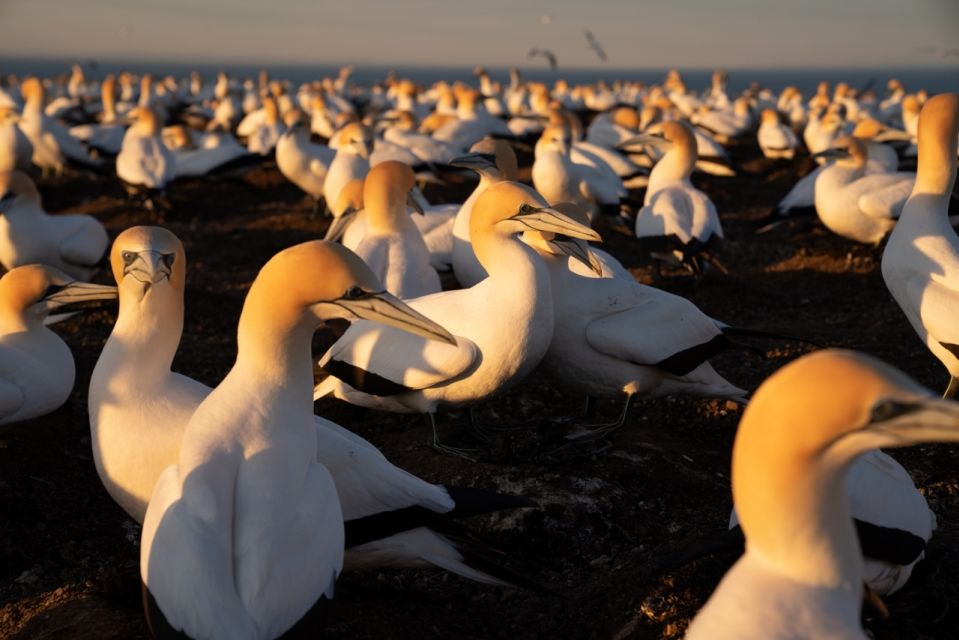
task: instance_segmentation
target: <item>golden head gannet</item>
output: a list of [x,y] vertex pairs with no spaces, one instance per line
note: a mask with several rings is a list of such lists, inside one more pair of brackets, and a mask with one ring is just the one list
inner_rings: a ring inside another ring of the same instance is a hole
[[339,245],[316,240],[281,251],[261,269],[247,296],[239,322],[237,360],[225,379],[204,399],[186,425],[180,445],[179,462],[165,469],[156,483],[145,517],[141,545],[141,574],[148,619],[156,636],[181,634],[194,638],[276,638],[299,625],[313,625],[309,613],[333,596],[333,585],[342,566],[344,541],[343,515],[332,476],[316,457],[317,441],[310,390],[312,385],[311,342],[313,334],[327,320],[369,318],[430,339],[454,342],[444,329],[382,291],[380,283],[358,257]]
[[[725,326],[708,317],[688,300],[664,291],[640,284],[615,258],[578,240],[540,233],[527,232],[523,239],[540,254],[549,271],[554,309],[554,335],[539,368],[567,386],[595,398],[627,395],[627,402],[618,422],[609,427],[621,426],[633,395],[653,397],[672,394],[689,394],[710,397],[724,397],[743,403],[747,392],[728,382],[713,369],[708,360],[721,351],[736,347],[723,331]],[[588,222],[585,212],[570,203],[560,203],[554,207],[580,223]]]
[[20,117],[13,105],[0,105],[0,171],[28,171],[32,165],[33,144],[18,125]]
[[32,161],[45,172],[52,170],[60,173],[67,162],[74,162],[87,167],[97,167],[102,163],[98,160],[91,158],[80,142],[72,136],[62,124],[44,113],[45,91],[42,83],[36,77],[30,77],[21,82],[21,92],[25,102],[18,125],[33,145]]
[[956,177],[957,136],[959,132],[959,95],[943,94],[930,99],[923,108],[918,124],[919,161],[915,184],[884,250],[882,261],[882,273],[885,283],[918,334],[935,356],[944,364],[951,376],[946,395],[952,397],[959,386],[959,334],[953,326],[955,305],[959,298],[959,240],[948,219],[948,208]]
[[640,116],[636,109],[632,107],[621,106],[609,111],[597,115],[590,124],[586,132],[586,140],[591,143],[607,147],[612,147],[636,135],[640,129]]
[[764,109],[761,113],[761,123],[757,135],[759,145],[765,157],[773,159],[781,158],[790,159],[795,157],[798,141],[793,130],[782,123],[778,112],[773,109]]
[[685,121],[668,121],[653,125],[629,143],[637,143],[665,149],[665,153],[652,170],[642,209],[636,214],[635,233],[655,259],[658,266],[662,260],[679,261],[696,272],[701,271],[701,259],[711,260],[710,255],[723,240],[723,230],[714,205],[707,195],[695,188],[689,179],[697,158],[696,140],[691,127]]
[[295,110],[288,114],[286,118],[287,130],[276,143],[276,160],[278,168],[285,177],[312,197],[317,204],[324,194],[324,183],[330,166],[337,153],[325,145],[313,143],[310,138],[311,134],[302,112]]
[[[209,387],[171,370],[183,327],[186,260],[182,244],[172,233],[158,227],[134,227],[123,232],[114,243],[111,260],[119,289],[120,309],[116,324],[98,360],[91,379],[88,401],[92,442],[97,471],[107,491],[134,520],[142,522],[152,490],[163,469],[177,462],[184,429],[196,409],[211,391]],[[482,511],[469,490],[430,484],[390,464],[372,444],[331,422],[314,415],[317,460],[330,471],[339,496],[347,533],[346,567],[435,565],[482,582],[502,583],[510,577],[497,577],[471,567],[457,548],[429,526],[429,520]],[[529,506],[524,500],[486,493],[488,510]],[[392,511],[399,515],[409,507],[421,507],[423,518],[408,519],[401,527],[390,521]],[[379,525],[362,527],[363,519],[374,515]],[[485,570],[497,574],[496,566]]]
[[119,120],[116,110],[116,80],[114,75],[110,74],[103,80],[100,93],[102,106],[102,111],[99,123],[78,125],[70,128],[69,133],[92,148],[109,155],[117,155],[121,149],[125,131],[125,127]]
[[53,310],[72,304],[116,297],[116,288],[79,282],[56,269],[44,265],[32,264],[11,269],[0,280],[0,425],[30,419],[53,411],[67,400],[74,384],[75,366],[69,347],[52,331],[43,322]]
[[593,215],[601,213],[618,216],[620,209],[620,200],[627,195],[621,179],[613,172],[605,172],[582,159],[573,157],[573,141],[569,128],[560,126],[548,126],[535,146],[535,159],[532,169],[532,179],[537,190],[549,202],[573,202],[585,208]]
[[418,132],[414,115],[409,111],[398,111],[392,123],[387,119],[387,123],[392,125],[385,128],[383,135],[385,141],[398,145],[408,150],[417,157],[419,163],[426,163],[447,164],[452,159],[461,153],[461,149],[453,145],[434,139],[428,135]]
[[454,274],[462,287],[470,287],[487,277],[487,273],[478,260],[472,247],[469,234],[472,209],[481,194],[493,184],[504,181],[518,181],[518,162],[514,151],[506,141],[487,138],[474,144],[470,149],[470,153],[451,160],[450,165],[471,169],[479,174],[480,180],[477,186],[458,210],[453,225],[452,262]]
[[[249,152],[233,135],[218,125],[204,132],[194,131],[180,127],[189,136],[184,136],[178,141],[188,143],[174,148],[171,144],[175,159],[175,177],[237,176],[263,163],[263,157]],[[164,141],[168,141],[167,128],[164,132]]]
[[719,110],[712,110],[705,106],[690,116],[690,122],[712,134],[719,142],[724,144],[749,132],[754,126],[751,106],[748,99],[744,97],[738,97],[733,103],[731,109]]
[[859,456],[881,447],[898,447],[927,442],[959,440],[959,405],[938,399],[897,370],[864,354],[828,349],[800,358],[772,375],[757,391],[744,411],[733,449],[732,488],[746,540],[746,551],[720,583],[713,595],[689,626],[688,639],[811,638],[865,638],[859,622],[863,587],[863,559],[852,523],[845,486],[850,467]]
[[461,149],[467,148],[476,142],[489,135],[511,136],[512,132],[503,120],[489,114],[480,100],[480,95],[474,89],[463,87],[456,92],[457,102],[456,119],[445,123],[432,133],[434,138]]
[[858,121],[850,134],[865,142],[867,153],[867,173],[894,172],[898,169],[899,159],[895,149],[883,142],[890,141],[910,141],[911,137],[905,132],[896,131],[872,118],[867,117]]
[[336,202],[340,191],[344,185],[352,180],[364,178],[370,170],[370,156],[372,152],[374,143],[373,134],[371,129],[357,122],[351,122],[344,125],[335,135],[330,147],[336,146],[336,154],[329,168],[324,183],[324,195],[328,202]]
[[[477,200],[471,215],[470,236],[475,254],[489,276],[471,288],[438,293],[409,301],[410,306],[437,319],[456,336],[456,345],[441,345],[367,323],[353,323],[321,360],[321,365],[332,375],[317,386],[316,398],[331,393],[354,404],[401,412],[434,413],[438,406],[470,404],[506,389],[523,379],[538,363],[550,345],[553,327],[552,298],[548,271],[535,251],[515,237],[527,229],[591,240],[600,239],[593,230],[550,208],[544,199],[527,186],[512,182],[500,182],[489,187]],[[503,340],[504,328],[509,327],[511,339]]]
[[[695,169],[711,175],[728,176],[737,175],[728,151],[710,134],[701,129],[693,127],[693,131],[696,140],[697,154]],[[644,167],[650,167],[661,158],[664,152],[653,147],[639,147],[639,158],[630,145],[636,137],[631,137],[621,142],[616,148],[631,154],[630,159],[638,165]],[[664,114],[670,107],[668,100],[664,99],[665,103],[663,107],[648,103],[640,113],[640,132],[644,131],[653,125],[661,122],[665,119]]]
[[825,158],[834,158],[835,162],[824,167],[815,178],[814,199],[817,214],[824,225],[836,234],[863,243],[879,243],[894,225],[915,181],[915,174],[900,172],[866,174],[867,150],[864,141],[852,136],[842,136],[835,141],[830,148],[816,155]]
[[116,167],[117,175],[121,180],[135,188],[162,191],[175,176],[176,168],[176,159],[172,151],[163,143],[157,114],[149,107],[138,106],[130,110],[126,116],[133,122],[125,133],[121,150],[116,159]]
[[285,130],[284,124],[281,119],[276,100],[273,96],[269,95],[263,97],[263,119],[257,123],[247,135],[247,147],[250,152],[265,156],[271,153]]
[[40,263],[52,266],[78,279],[87,279],[92,276],[110,244],[105,228],[99,221],[89,215],[75,214],[47,215],[42,206],[41,198],[32,180],[25,173],[15,172],[0,172],[0,263],[7,269],[26,264]]
[[[415,186],[415,176],[409,166],[398,162],[388,161],[373,167],[365,179],[363,196],[366,231],[355,251],[367,264],[389,292],[403,299],[414,298],[441,291],[439,276],[430,264],[430,254],[422,235],[407,213],[407,204],[417,209],[421,209],[411,192]],[[336,223],[343,221],[341,216]]]

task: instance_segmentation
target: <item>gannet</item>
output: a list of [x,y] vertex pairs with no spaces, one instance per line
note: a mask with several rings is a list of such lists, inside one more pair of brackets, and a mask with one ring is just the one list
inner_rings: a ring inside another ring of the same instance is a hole
[[69,133],[89,146],[101,152],[111,155],[119,154],[122,146],[125,130],[125,126],[120,122],[116,112],[116,83],[115,76],[111,74],[104,79],[101,88],[102,116],[99,123],[78,125],[70,128]]
[[701,260],[715,261],[711,254],[723,238],[723,230],[714,205],[707,195],[695,188],[689,179],[696,160],[696,144],[691,127],[683,121],[668,121],[653,125],[630,142],[665,148],[666,152],[654,167],[650,175],[642,209],[636,215],[635,234],[654,258],[658,266],[663,260],[677,259],[694,271],[699,272],[702,268]]
[[918,123],[919,161],[915,184],[884,250],[881,268],[886,285],[921,339],[951,374],[945,396],[953,397],[959,385],[959,332],[953,327],[955,318],[954,310],[959,298],[959,240],[948,219],[948,208],[956,177],[957,136],[959,132],[959,95],[943,94],[929,100],[922,110]]
[[387,161],[372,168],[365,180],[363,197],[366,229],[362,240],[355,249],[356,254],[364,260],[388,291],[402,299],[416,298],[441,291],[440,278],[430,263],[430,253],[420,232],[407,213],[407,204],[421,210],[411,193],[416,184],[412,169],[400,162]]
[[[97,471],[108,493],[135,521],[142,522],[153,487],[164,468],[177,462],[182,435],[188,421],[211,388],[171,370],[183,326],[186,259],[181,242],[171,233],[158,227],[134,227],[123,232],[114,243],[111,258],[120,293],[120,311],[115,326],[93,371],[89,392],[91,438]],[[456,546],[428,525],[441,523],[445,517],[530,505],[520,499],[484,492],[485,506],[481,506],[469,490],[430,484],[390,464],[373,445],[336,424],[315,415],[318,460],[330,470],[339,495],[348,533],[346,567],[435,565],[475,580],[491,583],[522,582],[521,577],[500,572],[494,564],[475,570]],[[409,507],[421,508],[423,518],[409,518],[401,526],[388,520],[392,511],[398,516]],[[361,535],[350,531],[361,528],[368,516],[382,521]]]
[[1,172],[0,177],[0,263],[7,269],[27,264],[40,263],[54,267],[78,279],[89,279],[97,269],[97,265],[107,251],[109,241],[106,231],[99,221],[89,215],[75,214],[47,215],[42,207],[41,198],[32,180],[21,172]]
[[33,264],[12,268],[0,280],[0,425],[30,419],[53,411],[66,401],[73,387],[75,375],[74,360],[69,347],[43,323],[50,312],[69,304],[117,297],[115,288],[75,281],[59,270],[44,265]]
[[116,159],[116,171],[119,178],[133,188],[162,191],[175,176],[176,168],[174,154],[162,141],[158,119],[152,108],[140,106],[130,110],[127,117],[133,122],[125,133],[121,150]]
[[[634,394],[652,397],[673,394],[688,394],[745,401],[746,392],[730,383],[714,370],[708,360],[719,352],[736,346],[723,330],[736,331],[710,318],[685,298],[639,283],[611,256],[588,246],[585,242],[546,234],[527,232],[523,239],[540,254],[549,271],[554,309],[554,335],[539,368],[566,386],[594,397],[615,397],[626,394],[627,400],[616,427],[622,423]],[[580,223],[586,223],[585,212],[570,203],[560,203],[554,207]]]
[[[863,582],[874,593],[881,596],[893,594],[903,587],[910,577],[916,564],[924,557],[924,550],[936,526],[936,517],[906,470],[893,458],[879,449],[862,454],[850,466],[846,484],[847,498],[851,516],[857,520],[857,531],[864,556]],[[731,529],[740,522],[734,508],[729,523]]]
[[798,141],[793,131],[781,122],[778,112],[772,109],[764,109],[761,114],[761,123],[757,135],[759,145],[765,157],[773,159],[779,158],[790,159],[795,157]]
[[268,156],[273,150],[285,130],[285,126],[281,120],[275,99],[271,96],[264,96],[263,101],[263,120],[259,122],[246,134],[241,134],[238,128],[238,135],[247,135],[247,147],[250,152]]
[[[544,199],[530,188],[512,181],[491,185],[476,202],[471,215],[470,237],[477,257],[489,276],[471,288],[442,292],[409,301],[410,306],[444,324],[456,338],[456,345],[436,348],[436,344],[361,322],[354,322],[319,362],[331,375],[317,386],[315,397],[331,394],[354,404],[392,411],[427,413],[430,420],[437,407],[464,405],[486,398],[519,382],[535,367],[548,348],[553,334],[553,305],[548,273],[538,254],[515,236],[528,229],[598,241],[596,232],[550,208]],[[439,446],[434,426],[434,446]],[[510,339],[502,339],[508,327]]]
[[618,215],[620,208],[620,200],[627,195],[621,179],[613,172],[611,176],[584,162],[576,162],[571,155],[573,145],[570,130],[566,127],[548,126],[535,146],[535,159],[532,170],[533,183],[537,190],[549,202],[573,202],[587,209],[591,215],[602,213]]
[[454,274],[462,287],[471,287],[487,277],[487,273],[477,258],[470,242],[470,229],[472,209],[480,195],[493,184],[506,180],[517,181],[518,167],[516,156],[509,144],[502,140],[495,140],[487,138],[473,145],[469,154],[453,159],[451,165],[471,169],[479,174],[480,182],[459,209],[454,220],[453,231],[452,262]]
[[834,163],[823,168],[815,179],[815,205],[817,214],[824,225],[838,235],[863,243],[879,243],[894,225],[915,180],[915,174],[900,172],[867,175],[865,170],[867,161],[867,152],[864,142],[852,136],[842,136],[828,149],[818,154],[822,157],[837,159]]
[[749,132],[753,126],[753,118],[748,99],[740,97],[733,102],[732,109],[724,110],[711,110],[704,105],[690,116],[690,122],[714,135],[719,142],[724,144]]
[[0,105],[0,171],[28,171],[32,165],[33,145],[18,125],[20,117],[12,105]]
[[[172,149],[175,157],[175,178],[235,175],[260,165],[264,160],[261,155],[250,153],[232,134],[217,127],[206,132],[191,131],[179,125],[174,130],[180,132],[182,144]],[[163,137],[165,144],[168,140],[165,128]]]
[[354,251],[365,235],[365,224],[354,224],[365,207],[364,196],[365,177],[351,180],[342,187],[335,202],[329,203],[329,210],[333,218],[326,232],[324,239],[330,241],[341,240],[343,245]]
[[393,125],[388,127],[382,132],[385,140],[404,147],[414,154],[423,163],[447,164],[452,158],[460,154],[461,150],[453,145],[448,144],[416,131],[416,122],[413,114],[408,111],[399,111],[393,119],[387,121]]
[[342,187],[352,180],[364,178],[370,169],[370,156],[374,144],[372,132],[369,128],[359,123],[353,122],[346,125],[336,133],[332,141],[336,146],[336,154],[328,170],[324,183],[324,196],[328,202],[335,202]]
[[744,412],[733,449],[732,476],[733,494],[747,542],[745,554],[732,567],[688,629],[687,639],[866,638],[859,623],[864,579],[862,553],[853,528],[846,491],[846,477],[855,458],[880,447],[898,447],[927,442],[959,440],[959,404],[938,399],[897,370],[871,357],[847,351],[825,350],[801,358],[775,373],[758,389]]
[[508,136],[512,135],[510,129],[504,121],[489,114],[479,100],[480,96],[474,89],[462,88],[458,93],[457,118],[443,125],[432,134],[435,139],[448,143],[456,148],[465,149],[490,134]]
[[343,565],[344,517],[331,473],[316,458],[317,441],[310,390],[312,383],[310,348],[313,333],[328,319],[366,317],[431,339],[454,342],[444,329],[382,292],[380,283],[355,255],[339,245],[314,240],[279,252],[261,269],[247,296],[239,322],[237,360],[225,379],[203,400],[184,429],[178,463],[167,468],[158,479],[145,515],[141,544],[141,574],[148,620],[155,636],[182,634],[193,638],[277,638],[287,632],[317,625],[314,610],[333,597],[333,585]]
[[100,161],[90,157],[87,151],[77,139],[70,135],[66,128],[56,120],[46,115],[43,111],[45,96],[43,85],[37,78],[31,77],[21,82],[21,89],[25,102],[18,126],[33,144],[33,154],[32,161],[45,172],[52,170],[61,173],[67,161],[75,162],[87,167],[96,167],[100,165]]
[[276,162],[281,173],[298,187],[314,198],[316,204],[324,194],[324,183],[327,173],[336,153],[327,146],[311,142],[309,129],[306,125],[305,116],[297,110],[288,115],[287,130],[276,143]]

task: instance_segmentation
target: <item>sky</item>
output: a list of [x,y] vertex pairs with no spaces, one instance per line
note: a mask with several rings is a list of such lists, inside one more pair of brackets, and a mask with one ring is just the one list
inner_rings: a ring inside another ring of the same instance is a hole
[[[0,0],[0,57],[41,57],[109,61],[183,61],[273,64],[470,65],[504,66],[525,64],[531,47],[551,49],[562,67],[664,68],[669,66],[702,68],[855,67],[959,66],[959,1],[950,0],[487,0],[47,0]],[[583,30],[591,30],[609,58],[604,64],[587,44]]]

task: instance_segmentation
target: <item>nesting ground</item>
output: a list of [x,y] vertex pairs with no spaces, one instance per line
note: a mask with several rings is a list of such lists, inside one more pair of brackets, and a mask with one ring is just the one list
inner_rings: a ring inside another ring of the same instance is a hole
[[[623,429],[602,441],[556,452],[569,426],[550,420],[581,411],[583,401],[538,372],[512,392],[479,406],[481,421],[532,428],[506,432],[476,464],[442,456],[425,447],[426,431],[420,418],[371,412],[324,399],[316,411],[370,439],[396,464],[434,482],[484,487],[533,497],[541,508],[479,519],[470,523],[499,545],[511,549],[519,567],[555,588],[549,595],[479,585],[439,571],[393,570],[341,576],[328,629],[330,638],[678,638],[735,557],[713,555],[678,566],[672,559],[703,535],[722,530],[730,511],[729,455],[742,407],[730,402],[671,397],[636,403]],[[137,569],[139,529],[105,493],[93,467],[86,405],[87,383],[115,316],[115,307],[78,317],[57,327],[77,357],[77,386],[66,404],[50,416],[0,429],[0,638],[136,639],[149,637],[141,610]],[[948,375],[919,341],[883,285],[879,269],[881,249],[854,245],[830,234],[817,222],[797,222],[769,234],[754,236],[753,229],[808,165],[766,165],[752,144],[733,149],[742,169],[739,178],[693,177],[717,204],[728,238],[722,255],[730,275],[709,274],[698,280],[679,272],[667,274],[660,286],[691,299],[705,312],[730,323],[808,337],[821,345],[859,349],[887,360],[936,390],[944,388]],[[188,256],[187,318],[175,369],[213,386],[228,372],[235,354],[235,327],[245,293],[260,266],[279,249],[323,235],[328,220],[310,217],[311,202],[268,166],[239,180],[183,182],[170,187],[171,209],[161,217],[128,202],[115,179],[73,175],[39,182],[48,212],[89,212],[105,223],[112,236],[135,224],[163,224],[183,239]],[[866,618],[866,626],[876,638],[954,637],[959,624],[959,448],[936,446],[893,452],[915,478],[937,515],[940,528],[907,588],[887,601],[891,619]],[[734,352],[714,359],[718,370],[736,384],[753,390],[767,375],[813,346],[773,341],[764,357]],[[642,282],[651,282],[651,270],[641,265],[633,239],[609,228],[601,230],[607,246]],[[441,413],[441,430],[452,440],[462,439],[467,413]],[[426,192],[434,202],[464,196],[470,183]],[[599,408],[612,418],[619,405],[608,401]]]

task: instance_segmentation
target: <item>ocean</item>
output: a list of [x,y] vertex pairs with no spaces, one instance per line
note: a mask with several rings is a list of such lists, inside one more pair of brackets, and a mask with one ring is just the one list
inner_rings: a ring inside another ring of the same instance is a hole
[[[895,77],[902,81],[908,90],[925,89],[932,94],[947,91],[959,91],[959,65],[921,68],[850,68],[728,69],[730,93],[738,93],[754,82],[777,92],[790,85],[797,86],[805,95],[814,92],[818,82],[825,80],[833,84],[844,81],[858,88],[872,87],[882,92],[888,79]],[[262,65],[222,63],[147,62],[87,61],[82,63],[89,78],[101,78],[109,73],[125,70],[132,72],[185,77],[194,69],[210,79],[221,69],[233,76],[255,78],[260,69],[267,69],[273,78],[289,80],[295,84],[337,74],[340,65]],[[552,71],[541,66],[518,66],[525,79],[550,83],[562,77],[574,85],[603,81],[628,80],[655,84],[663,81],[667,69],[629,69],[625,68],[563,69]],[[352,79],[357,84],[368,85],[384,79],[390,71],[426,86],[440,80],[476,83],[471,67],[448,67],[356,65]],[[0,58],[0,74],[35,75],[49,77],[69,72],[73,60]],[[679,69],[691,90],[699,90],[709,86],[712,69]],[[487,67],[494,80],[508,83],[508,69]]]

